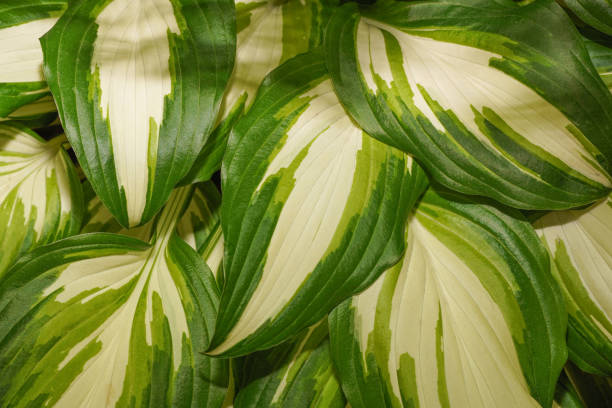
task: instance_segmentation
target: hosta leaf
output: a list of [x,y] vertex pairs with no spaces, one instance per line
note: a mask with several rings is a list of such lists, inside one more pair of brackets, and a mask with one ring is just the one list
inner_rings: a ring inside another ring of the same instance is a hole
[[0,53],[2,60],[0,67],[0,118],[7,118],[19,108],[36,101],[49,95],[49,90],[44,78],[42,69],[43,57],[39,39],[43,35],[53,26],[66,7],[67,0],[3,0],[0,5]]
[[213,328],[218,304],[218,290],[212,274],[195,251],[173,233],[176,221],[189,195],[189,188],[176,190],[156,223],[156,233],[151,245],[119,234],[95,233],[69,238],[39,249],[19,261],[0,285],[0,407],[40,406],[91,407],[129,406],[220,407],[225,395],[228,378],[227,361],[210,359],[200,352],[206,347]]
[[563,0],[563,4],[567,7],[574,13],[584,22],[598,30],[609,35],[612,35],[612,1],[608,0]]
[[[201,254],[215,276],[220,274],[223,252],[223,240],[220,222],[220,214],[221,197],[219,192],[212,182],[195,185],[187,208],[177,223],[176,232],[184,241]],[[123,228],[110,213],[87,184],[86,188],[91,197],[88,202],[84,226],[81,230],[82,233],[97,232],[108,232],[117,233],[133,237],[145,241],[149,241],[154,233],[155,219],[142,226],[129,229]]]
[[224,265],[225,282],[217,325],[210,352],[214,355],[236,356],[276,345],[318,321],[343,299],[368,286],[385,269],[398,260],[403,249],[403,222],[407,211],[422,191],[425,176],[402,153],[364,134],[349,118],[336,98],[319,53],[309,53],[287,61],[266,78],[253,105],[232,131],[222,170],[223,202],[221,216],[225,244]]
[[83,209],[82,191],[73,164],[61,145],[66,139],[59,136],[47,142],[29,129],[14,125],[0,125],[0,278],[19,255],[38,245],[47,243],[77,233],[81,224]]
[[561,294],[550,274],[547,253],[531,226],[515,211],[503,211],[490,205],[469,202],[458,196],[443,197],[430,190],[423,198],[407,227],[407,249],[403,261],[387,271],[367,290],[343,303],[330,314],[331,351],[346,396],[352,407],[509,407],[550,407],[557,378],[566,358],[565,339],[566,317]]
[[308,329],[294,340],[283,344],[272,349],[255,353],[245,357],[239,367],[242,376],[245,383],[241,386],[234,403],[234,408],[259,408],[300,407],[345,408],[345,400],[337,378],[334,371],[329,350],[327,323],[326,318],[322,323]]
[[612,376],[612,222],[612,200],[608,198],[586,209],[549,213],[538,220],[535,226],[546,242],[555,262],[554,274],[563,290],[569,314],[568,345],[571,359],[585,371]]
[[331,6],[337,4],[337,0],[289,0],[280,2],[273,0],[236,1],[237,37],[236,63],[222,105],[221,112],[219,116],[220,122],[190,171],[183,182],[208,180],[212,174],[221,167],[221,160],[225,150],[230,131],[236,121],[251,104],[257,89],[266,75],[286,60],[321,45],[324,27],[332,10]]
[[592,202],[608,193],[612,184],[608,173],[612,168],[612,96],[599,79],[577,34],[560,8],[551,0],[538,1],[522,7],[509,0],[468,0],[460,2],[443,0],[412,2],[380,2],[359,14],[354,4],[345,6],[331,19],[326,36],[326,58],[339,98],[358,123],[372,136],[414,155],[439,183],[467,194],[488,196],[518,209],[565,209]]
[[212,129],[225,87],[232,70],[235,48],[233,3],[229,0],[154,0],[147,5],[129,0],[87,0],[72,3],[53,29],[42,38],[45,74],[55,98],[66,133],[86,175],[101,200],[123,226],[135,226],[150,220],[164,204],[174,187],[189,171]]
[[251,105],[257,89],[266,75],[285,61],[318,46],[322,42],[323,30],[331,12],[332,6],[337,4],[337,0],[289,0],[280,2],[272,0],[236,0],[237,46],[236,63],[223,104],[222,117],[226,117],[244,98],[246,107]]

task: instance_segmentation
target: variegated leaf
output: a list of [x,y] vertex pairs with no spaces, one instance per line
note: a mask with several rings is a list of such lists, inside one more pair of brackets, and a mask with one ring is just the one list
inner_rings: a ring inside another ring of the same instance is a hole
[[429,1],[414,2],[382,1],[358,11],[354,4],[346,5],[332,17],[326,36],[326,58],[339,98],[357,122],[372,136],[412,154],[439,183],[467,194],[487,196],[514,207],[526,209],[564,209],[590,203],[606,195],[612,185],[609,173],[612,163],[612,96],[598,77],[579,36],[564,13],[553,0],[544,0],[521,6],[510,0]]
[[103,233],[80,235],[40,248],[19,261],[0,285],[0,407],[48,406],[61,407],[220,407],[225,397],[228,380],[227,361],[209,358],[202,354],[211,336],[218,307],[218,290],[212,274],[198,254],[174,233],[175,225],[189,197],[190,187],[175,190],[158,219],[151,245],[124,235]]
[[316,47],[322,43],[323,30],[334,5],[338,2],[334,0],[291,0],[279,2],[272,0],[236,0],[237,42],[236,64],[224,99],[222,117],[226,117],[244,100],[246,107],[250,106],[264,77],[286,60]]
[[14,125],[0,125],[0,278],[4,275],[7,269],[19,256],[34,247],[77,233],[80,227],[83,213],[83,201],[81,187],[72,162],[62,147],[66,139],[62,136],[46,141],[35,133],[23,127]]
[[584,370],[602,375],[612,375],[612,200],[608,198],[586,209],[550,213],[537,220],[535,226],[547,244],[555,263],[554,275],[562,288],[564,293],[569,315],[568,344],[571,359]]
[[294,340],[271,349],[248,355],[241,360],[238,369],[243,382],[240,387],[234,403],[234,408],[279,408],[283,407],[324,408],[344,408],[346,403],[332,364],[329,348],[327,318],[324,321],[306,330]]
[[[201,255],[215,276],[220,277],[223,252],[223,240],[220,222],[220,213],[221,197],[219,192],[212,182],[208,182],[194,185],[194,190],[186,210],[178,221],[176,230],[177,234]],[[97,232],[108,232],[117,233],[133,237],[145,241],[149,241],[154,233],[155,219],[139,227],[128,229],[122,227],[110,213],[92,190],[88,192],[91,197],[88,202],[84,225],[80,232],[84,233]],[[91,190],[91,186],[85,189]]]
[[226,92],[219,117],[220,122],[184,181],[204,181],[209,179],[213,172],[221,168],[221,160],[226,147],[230,131],[239,117],[251,105],[257,90],[265,76],[286,60],[316,47],[322,43],[323,29],[331,14],[332,6],[337,4],[337,0],[289,0],[280,2],[273,0],[237,0],[236,5],[237,33],[237,50],[235,67]]
[[222,170],[223,199],[221,217],[225,242],[224,267],[225,280],[215,335],[209,353],[214,355],[235,356],[277,345],[320,319],[345,298],[367,287],[384,269],[398,260],[403,250],[403,222],[407,212],[423,190],[424,176],[408,157],[363,133],[346,114],[335,95],[320,54],[315,52],[301,55],[284,63],[266,78],[253,105],[232,131]]
[[59,113],[69,139],[84,172],[101,200],[124,227],[132,227],[149,221],[165,203],[175,185],[187,174],[212,130],[226,84],[233,66],[235,48],[234,7],[232,0],[150,0],[146,2],[127,0],[86,0],[72,3],[53,29],[42,38],[45,74],[58,106]]
[[567,356],[565,345],[566,314],[559,289],[551,276],[547,253],[530,224],[516,211],[472,202],[458,195],[440,195],[431,190],[425,194],[407,228],[407,249],[403,261],[387,271],[367,290],[341,304],[330,315],[331,352],[346,396],[352,407],[534,407],[551,405],[557,379]]
[[3,0],[0,4],[0,54],[2,58],[0,65],[0,118],[12,118],[19,117],[24,112],[17,112],[20,108],[24,110],[31,109],[27,105],[34,103],[33,110],[41,107],[41,99],[48,98],[50,94],[42,71],[43,56],[39,40],[56,22],[67,6],[67,0]]

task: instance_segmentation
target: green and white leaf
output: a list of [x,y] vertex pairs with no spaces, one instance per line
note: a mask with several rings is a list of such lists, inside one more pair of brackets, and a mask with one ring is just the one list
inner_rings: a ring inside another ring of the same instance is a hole
[[336,0],[289,0],[285,1],[265,0],[236,0],[237,50],[235,67],[224,99],[221,117],[225,118],[244,101],[247,110],[252,103],[257,90],[266,75],[282,63],[295,56],[313,49],[322,43],[325,25],[332,11],[332,7],[338,4]]
[[554,275],[563,290],[569,314],[568,341],[570,359],[585,371],[608,376],[612,374],[612,201],[608,198],[586,209],[549,213],[534,223],[538,232],[545,241],[554,259]]
[[[195,185],[187,208],[177,223],[176,232],[181,238],[201,255],[215,276],[219,277],[222,265],[223,249],[223,240],[220,222],[220,215],[221,197],[219,192],[212,182],[208,182]],[[153,236],[156,220],[152,220],[139,227],[128,229],[122,227],[110,213],[87,184],[86,189],[91,197],[88,202],[84,225],[80,233],[101,232],[110,232],[130,236],[148,242]]]
[[244,357],[239,366],[243,382],[234,402],[234,408],[266,408],[299,407],[344,408],[346,403],[339,383],[333,368],[329,348],[327,318],[324,321],[308,329],[294,340],[282,344],[272,349],[258,352]]
[[286,60],[316,47],[322,43],[323,29],[337,0],[289,0],[285,1],[265,0],[236,1],[237,39],[236,63],[223,102],[216,129],[199,155],[194,165],[182,183],[208,180],[214,172],[220,169],[230,131],[244,111],[249,108],[264,77]]
[[562,10],[553,0],[544,0],[521,6],[510,0],[430,1],[413,2],[382,1],[359,11],[355,4],[344,5],[331,19],[326,36],[326,60],[339,98],[353,117],[370,135],[413,155],[439,183],[466,194],[487,196],[514,207],[525,209],[565,209],[590,203],[608,194],[612,185],[609,173],[612,165],[612,96],[598,77],[579,36]]
[[407,249],[403,261],[389,269],[368,289],[344,302],[330,314],[331,353],[346,396],[352,407],[534,407],[551,405],[558,376],[568,356],[565,346],[566,314],[559,289],[551,276],[547,253],[530,224],[516,211],[472,202],[457,194],[442,196],[430,189],[423,198],[407,227]]
[[133,227],[149,221],[165,203],[175,186],[189,171],[213,128],[225,87],[233,67],[235,48],[234,5],[231,0],[153,0],[147,5],[129,0],[86,0],[72,3],[53,29],[42,38],[45,75],[55,98],[64,128],[84,172],[101,200],[124,227]]
[[81,187],[72,162],[62,147],[65,137],[57,137],[47,142],[30,130],[15,124],[10,125],[2,124],[0,128],[0,277],[2,277],[14,261],[22,254],[39,245],[49,243],[61,238],[77,233],[80,227],[83,213],[83,201]]
[[46,406],[65,407],[159,406],[178,407],[220,407],[224,399],[228,382],[228,361],[208,358],[201,351],[206,348],[214,326],[219,294],[213,275],[198,254],[174,233],[175,225],[189,197],[190,188],[182,188],[174,192],[159,218],[151,245],[124,235],[103,233],[80,235],[44,247],[21,259],[0,284],[0,407]]
[[403,250],[403,225],[407,212],[423,190],[426,181],[422,172],[402,153],[364,134],[348,117],[336,97],[320,54],[313,52],[291,59],[272,72],[264,81],[252,106],[233,129],[223,163],[222,174],[223,199],[221,217],[225,242],[224,267],[225,282],[215,334],[209,353],[213,355],[237,356],[276,345],[318,321],[345,298],[367,287],[385,269],[399,259]]
[[50,93],[44,77],[42,68],[43,56],[39,40],[55,23],[66,7],[68,0],[3,0],[0,5],[0,54],[2,58],[0,65],[0,118],[9,118],[24,114],[19,109],[31,109],[26,105],[35,104],[35,109],[40,108],[40,99],[49,97]]
[[608,0],[562,0],[562,3],[568,8],[585,23],[598,30],[608,35],[612,35],[612,1]]

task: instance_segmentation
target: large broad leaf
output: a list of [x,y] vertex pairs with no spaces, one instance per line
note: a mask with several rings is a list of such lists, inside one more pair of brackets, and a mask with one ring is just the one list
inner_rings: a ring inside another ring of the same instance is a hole
[[196,161],[196,165],[192,168],[187,177],[189,181],[204,181],[209,179],[213,172],[219,170],[230,130],[246,108],[251,105],[257,89],[266,75],[283,62],[297,55],[319,46],[322,42],[324,28],[329,18],[333,6],[337,4],[337,0],[289,0],[285,1],[265,0],[237,0],[236,4],[237,36],[237,47],[235,67],[226,92],[219,117],[220,122]]
[[198,254],[173,232],[177,220],[189,196],[189,188],[176,190],[159,218],[151,245],[119,234],[97,233],[72,237],[38,249],[18,262],[0,285],[0,407],[46,406],[71,407],[151,406],[194,407],[220,407],[225,395],[228,378],[228,362],[209,358],[200,352],[206,348],[212,332],[218,305],[218,289],[212,274]]
[[283,407],[324,408],[344,408],[346,403],[332,364],[329,348],[327,322],[325,318],[323,322],[310,328],[293,340],[272,349],[251,354],[241,360],[237,370],[243,382],[240,386],[234,404],[234,408],[279,408]]
[[62,147],[66,139],[59,136],[47,142],[32,131],[18,125],[0,125],[0,278],[19,255],[38,245],[52,242],[58,239],[77,233],[80,227],[83,213],[83,201],[81,187],[72,162]]
[[539,219],[535,225],[539,233],[543,236],[554,259],[556,267],[554,274],[563,290],[569,314],[568,344],[571,358],[583,370],[608,376],[612,375],[612,200],[608,198],[586,209],[550,213]]
[[130,0],[86,0],[72,3],[53,29],[42,38],[45,74],[58,106],[60,116],[68,137],[86,176],[101,199],[123,226],[134,226],[147,222],[163,206],[175,185],[188,172],[212,129],[233,64],[235,51],[234,6],[232,0],[155,0],[146,5]]
[[584,22],[598,30],[609,35],[612,35],[612,0],[562,0],[562,3],[574,13]]
[[[194,185],[193,194],[185,211],[177,223],[176,230],[177,234],[201,255],[215,276],[220,278],[223,250],[223,240],[220,222],[220,213],[221,197],[219,192],[212,182],[208,182]],[[128,229],[121,226],[92,191],[90,185],[86,184],[86,194],[90,195],[88,202],[82,233],[97,232],[108,232],[117,233],[148,241],[152,238],[154,232],[155,220],[150,221],[142,226]]]
[[367,290],[342,304],[330,314],[331,352],[346,395],[352,407],[534,407],[551,405],[557,378],[567,356],[565,345],[566,316],[561,294],[550,274],[549,258],[532,227],[518,212],[470,202],[458,196],[452,196],[452,201],[430,190],[423,198],[407,228],[407,250],[403,261],[387,271]]
[[372,136],[414,155],[439,183],[467,194],[488,196],[517,208],[532,209],[563,209],[589,203],[606,195],[611,185],[609,173],[612,167],[612,96],[600,80],[588,57],[580,38],[563,12],[552,0],[537,1],[522,7],[510,0],[466,0],[461,2],[443,0],[439,1],[401,2],[382,1],[359,12],[354,5],[346,5],[332,17],[326,35],[326,58],[339,98],[358,123]]
[[266,78],[252,107],[233,130],[223,164],[222,175],[223,202],[221,216],[225,243],[224,266],[225,281],[217,325],[210,354],[236,356],[276,345],[319,320],[345,298],[368,286],[385,269],[399,259],[403,250],[403,220],[418,195],[422,192],[425,177],[404,154],[364,134],[348,117],[336,97],[319,53],[309,53],[289,60]]
[[20,108],[50,95],[42,71],[43,56],[39,40],[55,23],[66,7],[67,0],[3,0],[0,4],[0,54],[2,58],[0,65],[0,118],[6,118]]

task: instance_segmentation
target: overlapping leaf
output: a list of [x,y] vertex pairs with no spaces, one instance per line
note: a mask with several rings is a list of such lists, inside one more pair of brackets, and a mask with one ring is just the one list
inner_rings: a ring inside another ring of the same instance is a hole
[[345,408],[345,400],[333,368],[329,348],[327,324],[326,320],[308,329],[294,340],[269,350],[258,352],[244,357],[237,367],[243,382],[234,402],[234,408],[254,408],[307,407]]
[[590,57],[594,65],[603,81],[609,89],[612,89],[612,48],[589,39],[583,38]]
[[[219,278],[222,264],[223,248],[223,240],[220,222],[220,212],[221,198],[219,192],[212,182],[208,182],[195,185],[187,208],[177,223],[176,233],[201,255],[215,276]],[[154,232],[155,219],[142,226],[129,229],[123,228],[115,219],[92,191],[87,191],[91,196],[88,202],[86,215],[82,233],[97,232],[107,232],[118,233],[140,239],[147,242],[151,239]]]
[[100,198],[123,226],[135,226],[150,220],[164,204],[174,187],[189,171],[213,127],[225,87],[233,66],[235,46],[234,7],[232,0],[155,0],[148,4],[127,0],[87,0],[72,3],[56,25],[42,39],[45,74],[56,101],[65,130],[85,174]]
[[214,355],[236,356],[276,345],[318,321],[343,299],[368,286],[384,269],[398,260],[403,250],[403,221],[416,196],[422,192],[423,173],[402,153],[364,134],[348,117],[336,97],[319,53],[308,53],[287,61],[266,78],[253,105],[233,130],[225,157],[222,172],[222,225],[225,242],[224,266],[225,282],[218,321],[210,352]]
[[579,17],[585,23],[600,31],[609,35],[612,35],[612,1],[608,0],[563,0],[563,4]]
[[536,1],[522,7],[510,0],[468,0],[460,2],[445,0],[439,1],[404,2],[383,1],[359,11],[354,5],[345,5],[331,20],[326,33],[326,58],[339,98],[358,123],[372,136],[414,155],[439,183],[467,194],[488,196],[514,207],[528,209],[565,209],[592,202],[606,195],[612,186],[609,175],[612,165],[612,98],[590,62],[580,38],[563,12],[552,0]]
[[266,75],[283,62],[297,55],[319,46],[322,42],[324,28],[332,11],[332,6],[337,4],[337,0],[289,0],[280,2],[272,0],[237,0],[236,4],[237,36],[235,68],[229,82],[219,117],[220,122],[187,177],[191,181],[204,181],[209,179],[213,172],[219,169],[230,131],[240,116],[252,103],[257,89]]
[[602,377],[584,372],[579,369],[570,362],[568,362],[563,371],[560,379],[558,389],[553,407],[570,408],[576,408],[607,407],[612,406],[612,378],[608,377]]
[[452,194],[453,201],[430,190],[423,198],[407,228],[407,249],[404,260],[386,272],[367,290],[341,304],[330,315],[331,352],[347,398],[353,408],[366,407],[534,407],[551,405],[557,378],[566,358],[565,335],[566,316],[561,295],[550,274],[547,254],[530,224],[514,211],[503,212],[493,206],[469,202]]
[[[42,69],[43,57],[39,39],[43,35],[52,27],[66,7],[68,0],[4,0],[0,5],[0,54],[2,58],[0,65],[0,118],[20,118],[30,110],[38,110],[43,106],[47,112],[55,107],[41,102],[50,96],[49,89],[44,78]],[[26,106],[35,103],[33,107]]]
[[125,406],[220,407],[225,397],[228,380],[227,361],[211,359],[202,354],[211,336],[218,305],[218,290],[213,276],[200,256],[174,233],[175,225],[188,200],[190,187],[175,191],[158,219],[151,245],[124,235],[103,233],[89,234],[69,238],[39,249],[19,261],[0,284],[0,407],[40,406],[91,407]]
[[538,231],[544,238],[553,257],[556,266],[554,274],[563,290],[569,314],[568,343],[571,359],[584,370],[602,375],[612,375],[612,201],[608,198],[586,209],[560,212],[552,212],[539,219],[535,224]]
[[34,247],[77,233],[81,224],[83,209],[83,200],[80,184],[71,160],[61,146],[66,138],[60,136],[47,142],[30,130],[14,125],[0,125],[0,278],[4,275],[7,269],[19,256]]

